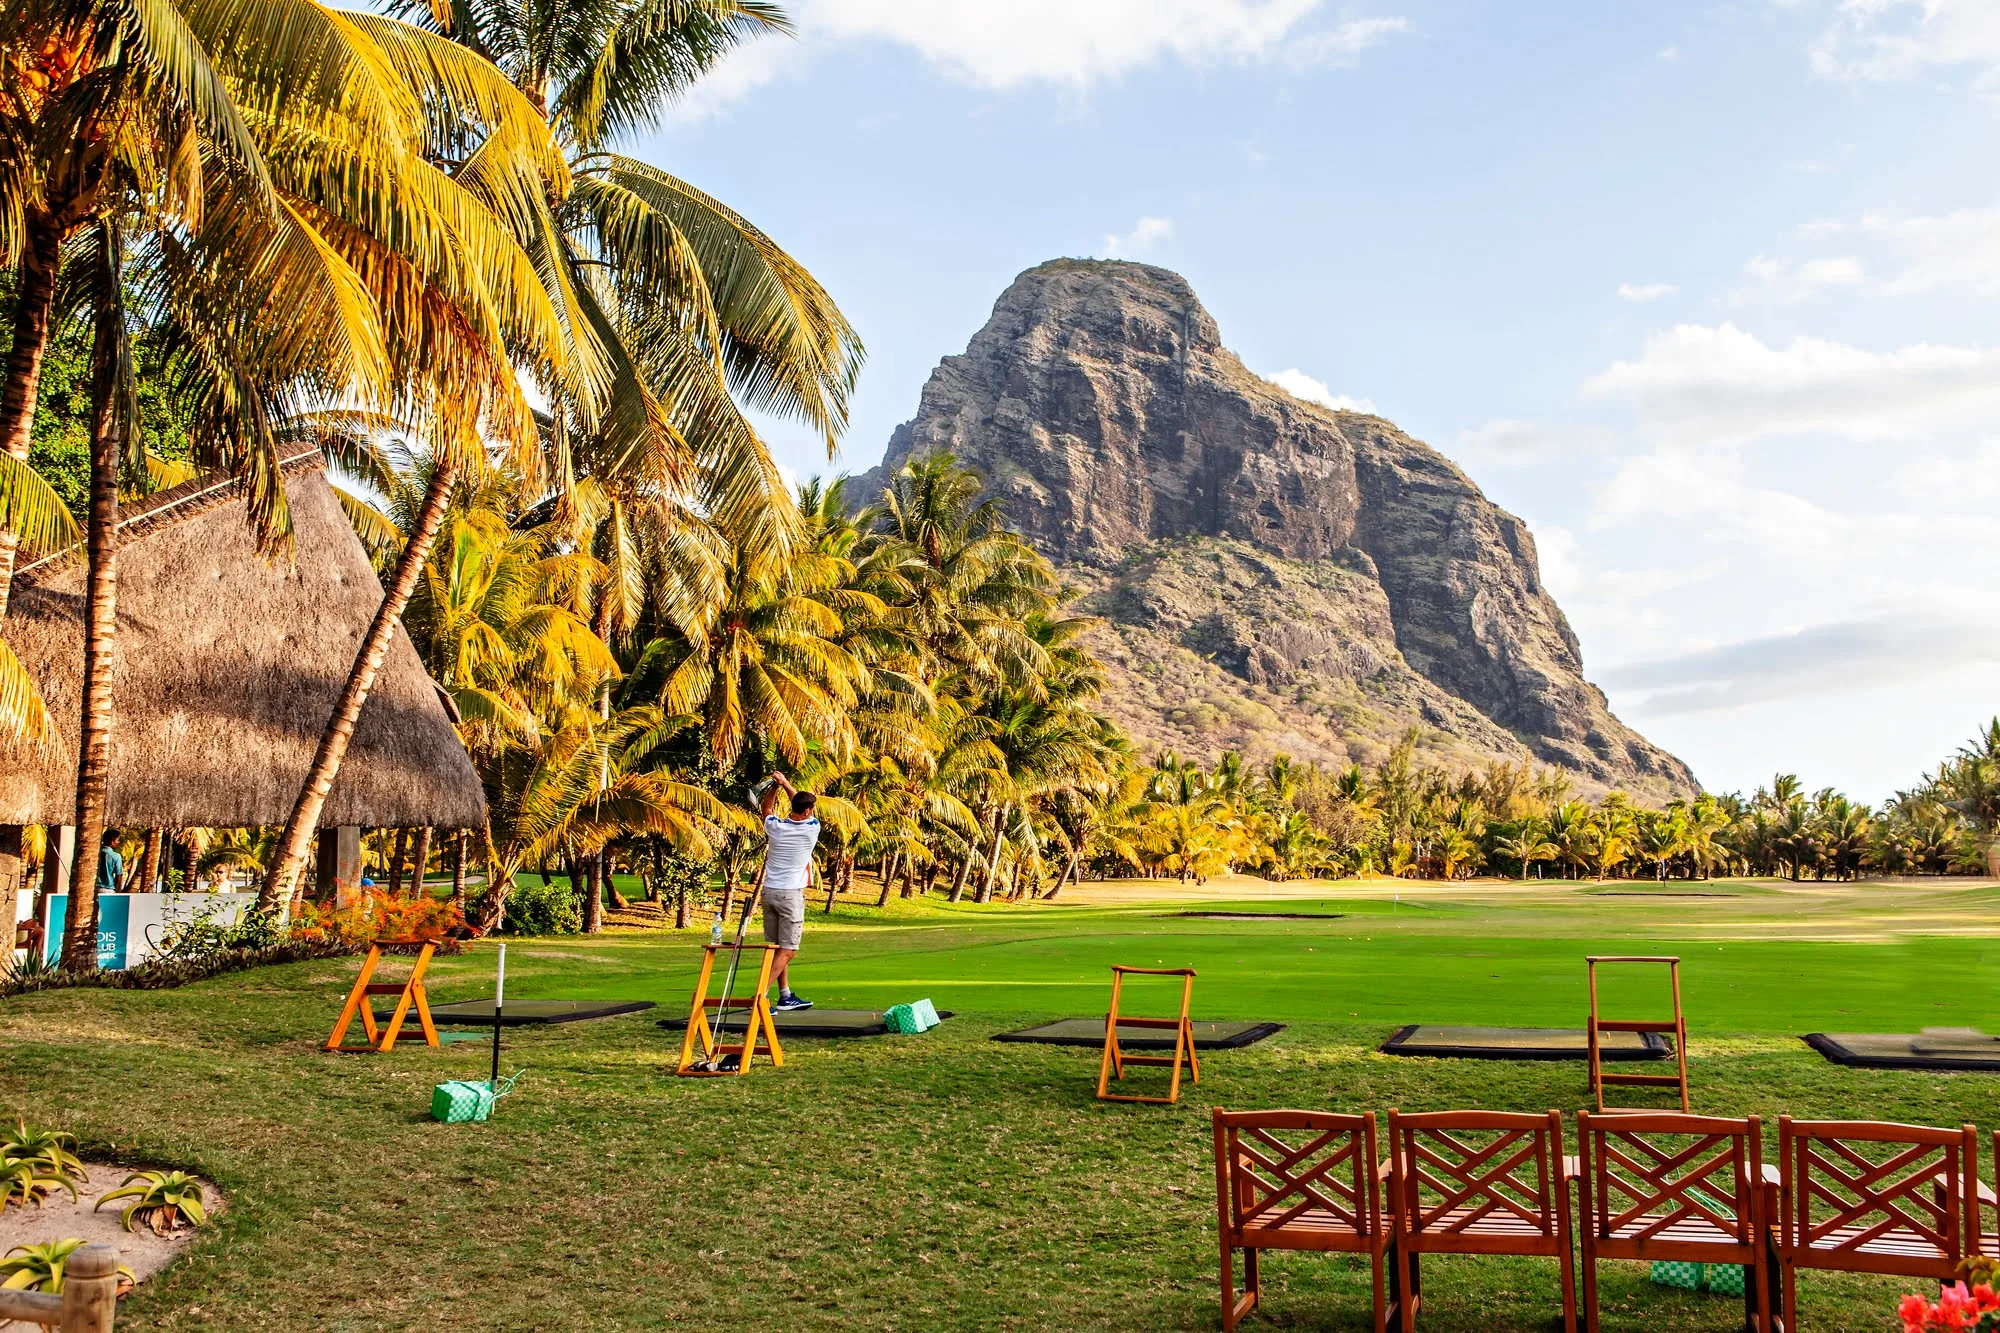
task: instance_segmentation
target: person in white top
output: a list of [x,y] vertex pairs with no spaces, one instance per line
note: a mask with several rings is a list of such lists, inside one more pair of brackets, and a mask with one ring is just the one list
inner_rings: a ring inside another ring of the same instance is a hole
[[[761,802],[767,843],[761,879],[765,941],[778,947],[773,974],[779,990],[776,1011],[793,1011],[811,1008],[813,1003],[796,995],[789,986],[788,966],[801,947],[806,894],[816,878],[813,857],[821,826],[814,812],[817,797],[811,792],[798,790],[782,772],[776,772]],[[780,789],[790,797],[790,816],[781,818],[775,813]]]

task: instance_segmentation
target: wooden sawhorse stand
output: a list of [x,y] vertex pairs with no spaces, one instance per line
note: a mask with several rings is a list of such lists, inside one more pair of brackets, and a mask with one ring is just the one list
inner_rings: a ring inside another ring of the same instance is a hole
[[[723,1043],[720,1028],[710,1025],[708,1013],[729,1003],[729,996],[711,998],[707,993],[717,953],[728,945],[707,944],[694,990],[676,1074],[684,1076],[699,1077],[747,1074],[759,1045],[768,1053],[772,1067],[782,1067],[784,1058],[767,996],[777,947],[768,943],[763,946],[754,999],[747,1004],[747,1026],[741,1043]],[[738,1057],[735,1069],[705,1067],[719,1063],[720,1057],[733,1054]]]
[[[1100,1100],[1170,1105],[1177,1104],[1183,1059],[1188,1065],[1193,1083],[1199,1083],[1199,1068],[1189,1016],[1193,980],[1196,974],[1193,969],[1148,969],[1113,965],[1113,984],[1096,1096]],[[1122,981],[1126,975],[1177,976],[1184,980],[1178,1017],[1173,1019],[1120,1017]],[[1113,1077],[1122,1080],[1126,1065],[1171,1066],[1169,1094],[1165,1097],[1109,1093],[1108,1086]],[[1172,1057],[1127,1055],[1119,1047],[1117,1033],[1120,1024],[1139,1028],[1175,1031],[1175,1049]]]
[[[383,945],[417,943],[413,940],[387,940],[372,944],[355,984],[349,994],[336,1025],[324,1048],[329,1051],[388,1053],[394,1049],[405,1020],[414,1006],[427,1045],[437,1048],[440,1044],[428,1005],[423,979],[435,947],[433,942],[425,941],[409,976],[403,983],[372,983],[372,978],[382,956]],[[399,998],[387,1025],[378,1029],[369,996],[395,994]],[[343,1044],[343,1039],[358,1012],[368,1044],[359,1046]]]
[[[1678,973],[1678,956],[1587,956],[1589,983],[1589,1023],[1587,1032],[1590,1085],[1600,1113],[1641,1113],[1652,1108],[1606,1106],[1604,1088],[1608,1085],[1667,1087],[1677,1089],[1683,1114],[1690,1111],[1687,1069],[1687,1039]],[[1598,964],[1644,964],[1667,965],[1670,973],[1673,1013],[1672,1020],[1621,1020],[1600,1018],[1597,978]],[[1674,1074],[1610,1073],[1604,1072],[1600,1036],[1601,1032],[1622,1032],[1672,1034],[1678,1071]]]

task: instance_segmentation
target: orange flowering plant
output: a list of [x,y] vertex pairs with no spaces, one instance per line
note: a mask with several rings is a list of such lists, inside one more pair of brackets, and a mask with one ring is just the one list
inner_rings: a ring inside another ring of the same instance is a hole
[[396,898],[378,890],[366,890],[345,908],[308,902],[290,930],[293,940],[330,940],[361,948],[380,940],[408,939],[438,941],[464,926],[462,913],[448,901],[426,897],[412,899]]
[[1969,1286],[1963,1282],[1956,1282],[1942,1291],[1935,1303],[1918,1294],[1908,1294],[1903,1299],[1899,1311],[1905,1333],[2000,1333],[2000,1297],[1986,1281]]

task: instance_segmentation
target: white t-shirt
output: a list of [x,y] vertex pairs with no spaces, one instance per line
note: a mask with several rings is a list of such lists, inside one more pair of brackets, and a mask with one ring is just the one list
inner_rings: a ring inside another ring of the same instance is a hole
[[812,854],[820,833],[820,822],[817,817],[795,820],[772,814],[765,817],[765,831],[768,843],[763,887],[766,892],[803,892],[808,885]]

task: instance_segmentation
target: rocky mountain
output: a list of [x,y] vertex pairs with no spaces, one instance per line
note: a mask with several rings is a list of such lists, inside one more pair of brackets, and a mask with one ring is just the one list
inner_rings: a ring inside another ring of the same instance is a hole
[[1601,692],[1583,678],[1579,641],[1540,579],[1534,541],[1523,521],[1493,505],[1451,461],[1381,418],[1306,403],[1255,374],[1223,346],[1215,322],[1180,275],[1131,262],[1056,260],[1025,272],[1009,287],[963,354],[944,358],[925,387],[916,416],[894,433],[882,466],[855,481],[855,494],[872,495],[911,456],[946,450],[982,469],[1017,525],[1060,566],[1104,624],[1094,646],[1110,670],[1107,710],[1141,744],[1206,756],[1237,746],[1257,760],[1279,751],[1332,763],[1373,762],[1412,724],[1436,758],[1459,764],[1503,757],[1571,769],[1584,792],[1618,788],[1653,799],[1694,790],[1691,770],[1613,717]]

